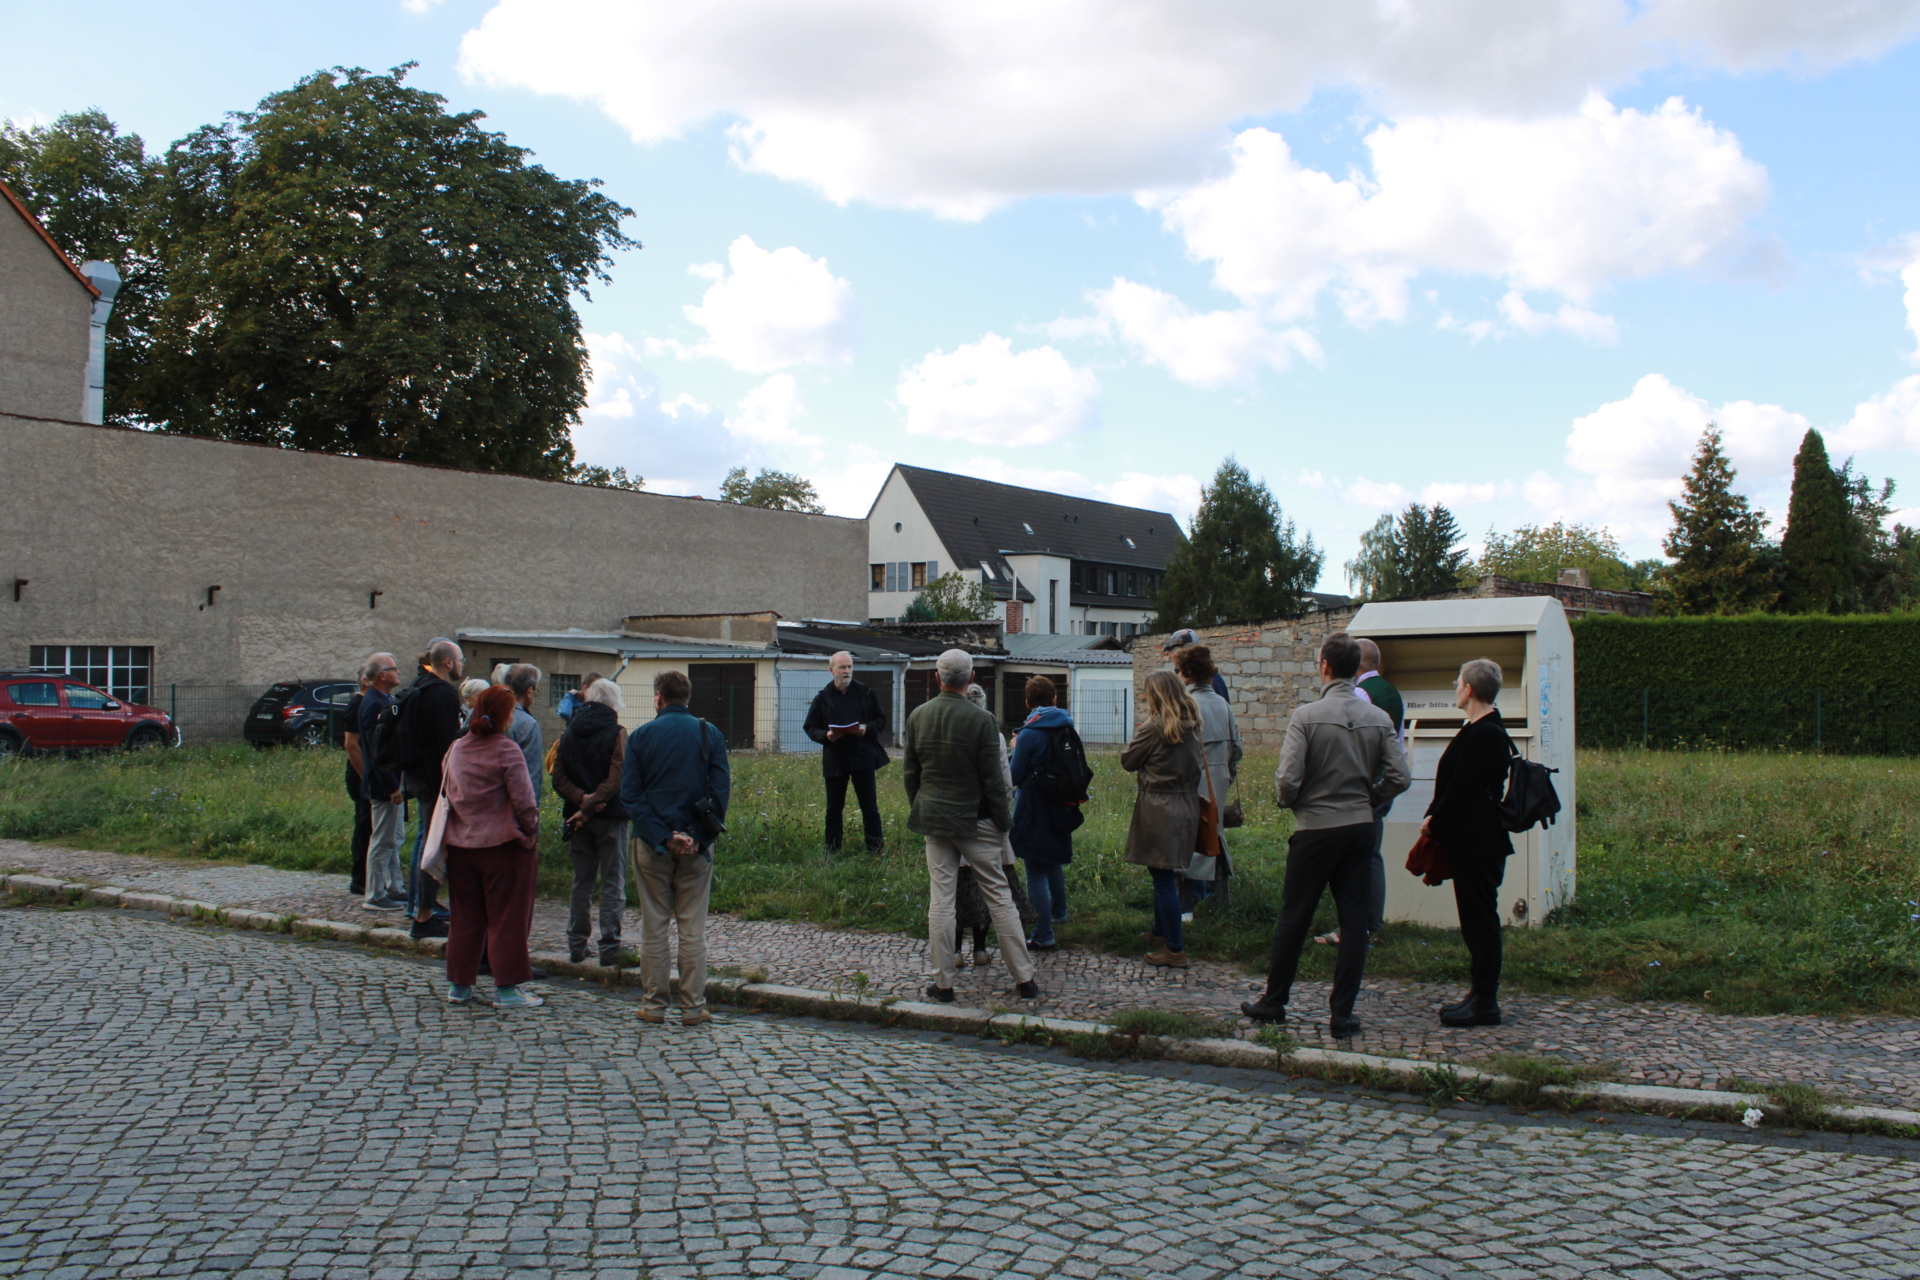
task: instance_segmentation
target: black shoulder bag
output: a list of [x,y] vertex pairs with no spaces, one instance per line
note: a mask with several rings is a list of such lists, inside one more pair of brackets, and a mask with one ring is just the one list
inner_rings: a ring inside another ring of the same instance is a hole
[[719,806],[713,797],[709,783],[711,754],[707,731],[712,727],[706,720],[695,717],[700,725],[701,743],[702,785],[706,793],[693,807],[697,823],[705,837],[707,846],[711,847],[726,830]]

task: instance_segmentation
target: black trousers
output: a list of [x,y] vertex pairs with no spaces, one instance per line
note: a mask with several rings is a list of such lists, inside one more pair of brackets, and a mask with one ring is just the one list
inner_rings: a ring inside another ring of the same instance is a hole
[[365,892],[366,864],[372,825],[370,803],[361,792],[361,777],[348,764],[345,770],[345,787],[354,804],[355,815],[350,847],[351,855],[350,892],[360,894]]
[[1265,1003],[1285,1007],[1297,971],[1300,955],[1311,933],[1313,917],[1324,891],[1332,889],[1341,933],[1329,1010],[1337,1017],[1351,1016],[1363,975],[1366,951],[1374,825],[1371,820],[1346,826],[1296,831],[1289,840],[1281,910],[1273,938]]
[[877,800],[876,774],[873,769],[852,773],[826,777],[825,843],[829,849],[838,850],[843,844],[843,813],[847,788],[851,781],[861,812],[866,845],[869,852],[878,852],[884,844],[884,830]]
[[1497,1002],[1503,947],[1498,902],[1498,890],[1503,881],[1506,862],[1504,851],[1490,856],[1472,854],[1462,857],[1449,852],[1456,902],[1458,909],[1462,939],[1469,953],[1472,995],[1488,1002]]

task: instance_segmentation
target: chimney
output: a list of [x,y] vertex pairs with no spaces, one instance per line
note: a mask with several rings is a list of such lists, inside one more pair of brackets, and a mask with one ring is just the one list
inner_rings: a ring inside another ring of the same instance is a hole
[[1559,585],[1591,589],[1591,579],[1589,569],[1582,567],[1564,567],[1559,570],[1558,580]]
[[82,421],[98,425],[104,423],[104,395],[105,331],[115,298],[121,286],[121,276],[111,264],[91,259],[82,266],[81,273],[99,292],[99,296],[92,304],[90,326],[90,343],[82,417]]

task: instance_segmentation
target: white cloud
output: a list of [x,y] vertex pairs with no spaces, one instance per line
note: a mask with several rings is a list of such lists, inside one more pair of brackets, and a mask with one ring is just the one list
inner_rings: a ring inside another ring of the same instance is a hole
[[675,138],[706,121],[725,121],[740,165],[813,187],[837,202],[861,200],[973,218],[1021,196],[1055,192],[1104,194],[1196,183],[1232,122],[1300,108],[1318,88],[1351,87],[1389,114],[1532,116],[1572,110],[1590,89],[1603,90],[1680,59],[1711,67],[1823,66],[1880,52],[1910,37],[1920,18],[1915,0],[1860,0],[1819,6],[1794,0],[1501,0],[1451,4],[1328,4],[1321,0],[1199,6],[1171,0],[1063,0],[1045,5],[989,0],[967,5],[848,0],[812,5],[756,0],[687,5],[660,0],[500,0],[463,40],[459,66],[468,78],[595,102],[639,143]]
[[713,280],[699,305],[684,308],[688,318],[707,332],[707,339],[691,349],[670,341],[650,343],[650,349],[685,356],[713,355],[746,372],[766,373],[803,364],[850,365],[858,348],[858,313],[850,283],[833,275],[825,259],[817,259],[792,246],[767,251],[743,234],[731,243],[727,268],[718,263],[696,264],[689,269],[693,276]]
[[619,334],[585,334],[591,365],[588,403],[572,437],[580,461],[606,466],[620,466],[645,477],[649,490],[671,493],[711,492],[727,468],[740,460],[744,451],[722,413],[685,395],[665,400],[657,377],[642,363],[642,352]]
[[1902,379],[1887,391],[1858,405],[1849,421],[1833,433],[1834,447],[1843,452],[1874,449],[1920,449],[1920,374]]
[[1253,310],[1198,312],[1164,291],[1117,277],[1110,288],[1088,293],[1096,313],[1091,319],[1059,321],[1051,329],[1062,337],[1094,333],[1122,339],[1149,363],[1165,368],[1180,381],[1203,388],[1250,384],[1264,368],[1285,369],[1296,355],[1317,362],[1324,358],[1317,340],[1298,326],[1270,329]]
[[1341,179],[1298,165],[1282,136],[1264,128],[1247,129],[1233,140],[1230,172],[1184,191],[1142,196],[1185,241],[1194,258],[1213,262],[1216,284],[1282,322],[1309,316],[1327,291],[1355,323],[1406,318],[1410,281],[1424,270],[1495,277],[1517,292],[1508,320],[1516,325],[1566,328],[1588,338],[1608,336],[1611,321],[1577,307],[1543,318],[1517,294],[1542,290],[1582,303],[1612,281],[1706,266],[1747,241],[1746,222],[1766,202],[1765,170],[1742,154],[1738,141],[1674,98],[1651,112],[1617,108],[1594,95],[1574,114],[1519,121],[1460,116],[1418,117],[1378,126],[1366,137],[1373,173]]
[[425,14],[438,5],[442,0],[402,0],[402,8],[413,14]]
[[806,414],[800,389],[792,375],[782,373],[774,376],[743,396],[738,411],[727,418],[727,428],[735,434],[762,444],[818,444],[819,438],[801,435],[792,425],[793,420]]
[[[1501,481],[1451,482],[1429,482],[1416,494],[1397,482],[1382,482],[1359,477],[1339,490],[1341,498],[1350,503],[1383,511],[1399,511],[1415,501],[1427,506],[1444,505],[1457,515],[1462,508],[1489,503],[1512,496],[1514,489],[1512,483]],[[1309,484],[1308,473],[1302,473],[1301,481],[1315,488],[1332,487],[1315,471]]]
[[1403,509],[1411,500],[1411,492],[1396,482],[1376,482],[1361,476],[1341,490],[1341,497],[1349,503],[1386,510]]
[[1502,316],[1517,329],[1529,334],[1538,334],[1557,329],[1592,342],[1609,345],[1618,342],[1618,325],[1612,317],[1565,303],[1554,313],[1545,313],[1534,310],[1519,291],[1510,291],[1500,300],[1499,309]]
[[935,351],[903,371],[895,396],[906,412],[908,433],[982,444],[1017,446],[1053,443],[1099,423],[1098,384],[1092,372],[1072,366],[1063,355],[1049,345],[1015,353],[1009,340],[989,331],[979,342],[959,346],[951,353]]

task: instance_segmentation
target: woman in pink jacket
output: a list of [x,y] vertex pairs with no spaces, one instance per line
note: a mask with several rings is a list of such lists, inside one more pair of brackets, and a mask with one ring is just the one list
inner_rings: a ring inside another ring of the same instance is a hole
[[482,955],[486,955],[494,977],[498,1008],[529,1007],[545,1003],[541,997],[520,988],[532,976],[528,945],[537,873],[538,810],[521,748],[503,732],[512,722],[516,699],[508,688],[493,685],[477,697],[465,733],[447,752],[443,768],[448,816],[444,837],[451,915],[445,952],[450,1004],[470,1004]]

